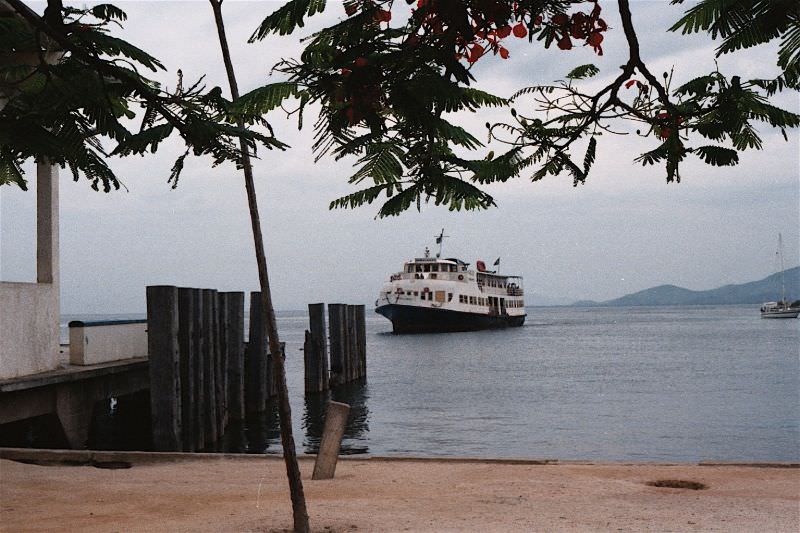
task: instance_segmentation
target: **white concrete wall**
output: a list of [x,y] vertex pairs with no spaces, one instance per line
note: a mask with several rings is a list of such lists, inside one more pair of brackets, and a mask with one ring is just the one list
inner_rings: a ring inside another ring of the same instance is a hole
[[70,363],[76,365],[89,365],[130,358],[148,356],[147,323],[128,323],[126,324],[69,326],[70,347]]
[[0,282],[0,379],[12,378],[56,369],[59,365],[59,322],[60,318],[59,265],[58,257],[59,239],[58,168],[45,163],[38,163],[37,171],[37,283]]
[[59,344],[59,310],[58,287],[51,284],[0,282],[0,379],[12,378],[52,370],[59,366],[58,354]]

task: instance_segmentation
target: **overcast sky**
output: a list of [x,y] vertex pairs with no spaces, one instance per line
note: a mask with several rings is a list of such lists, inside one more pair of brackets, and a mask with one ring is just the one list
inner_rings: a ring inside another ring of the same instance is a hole
[[[277,309],[303,309],[310,302],[372,303],[382,282],[408,258],[419,255],[443,227],[446,231],[445,254],[469,261],[502,259],[501,271],[524,275],[528,304],[581,299],[605,300],[667,282],[696,290],[755,280],[774,272],[777,234],[783,232],[786,267],[800,263],[800,158],[797,129],[786,143],[777,131],[761,128],[766,149],[742,154],[739,166],[719,169],[692,162],[684,165],[681,184],[666,184],[663,168],[641,167],[632,160],[655,142],[628,137],[601,138],[596,163],[586,184],[574,189],[568,176],[532,183],[526,178],[488,188],[499,206],[488,211],[455,213],[430,205],[391,219],[374,220],[378,205],[347,211],[328,211],[328,202],[353,190],[346,182],[353,161],[313,163],[310,127],[298,132],[295,123],[277,113],[269,116],[279,137],[293,147],[285,152],[263,152],[255,170],[272,283]],[[129,190],[105,194],[92,191],[86,181],[75,183],[61,171],[61,232],[62,314],[144,312],[146,284],[166,284],[234,290],[257,290],[258,283],[242,176],[232,167],[211,168],[207,159],[190,160],[176,191],[165,183],[179,146],[175,143],[157,155],[116,160],[111,164]],[[209,2],[127,2],[117,3],[130,15],[122,36],[160,58],[170,71],[155,77],[172,87],[179,67],[188,81],[205,74],[208,85],[227,87]],[[479,62],[476,74],[481,88],[507,97],[520,87],[557,80],[575,66],[593,61],[607,78],[624,62],[625,44],[613,3],[603,1],[604,15],[613,29],[607,33],[602,58],[583,46],[565,53],[516,40],[509,61],[487,58]],[[299,38],[345,14],[340,2],[329,2],[328,10],[295,35],[247,45],[252,30],[281,2],[226,2],[223,7],[241,91],[245,92],[269,80],[269,68],[281,58],[298,54]],[[646,62],[658,73],[674,67],[677,84],[714,69],[714,43],[704,36],[687,37],[665,32],[685,8],[662,1],[636,2],[631,6]],[[0,187],[0,280],[35,281],[35,193]],[[775,76],[775,47],[765,46],[718,60],[721,71],[749,77]],[[507,109],[461,117],[459,121],[483,137],[483,122],[505,118]],[[797,95],[776,98],[777,103],[800,112]],[[35,185],[34,165],[25,165],[31,185]]]

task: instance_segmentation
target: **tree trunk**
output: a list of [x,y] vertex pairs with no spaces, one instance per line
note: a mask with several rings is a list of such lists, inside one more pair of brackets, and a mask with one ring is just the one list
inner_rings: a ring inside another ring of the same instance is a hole
[[[291,412],[286,381],[283,353],[281,349],[272,301],[258,208],[250,159],[244,140],[239,140],[243,156],[243,168],[256,255],[261,292],[263,314],[270,352],[273,360],[273,366],[278,386],[278,405],[280,424],[281,439],[289,484],[293,513],[294,532],[305,533],[310,531],[305,499],[292,431]],[[239,96],[238,88],[228,46],[221,9],[222,0],[209,0],[213,10],[222,53],[233,100],[237,100]]]

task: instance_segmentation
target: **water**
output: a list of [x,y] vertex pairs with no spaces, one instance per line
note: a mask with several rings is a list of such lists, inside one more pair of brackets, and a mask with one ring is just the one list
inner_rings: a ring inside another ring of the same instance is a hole
[[[525,327],[496,331],[417,335],[392,335],[390,322],[367,311],[368,380],[334,392],[333,398],[354,405],[342,448],[349,454],[508,457],[636,461],[799,461],[800,453],[800,320],[760,320],[757,306],[641,308],[530,308]],[[302,342],[308,323],[306,313],[279,313],[280,336],[287,344],[287,378],[290,389],[296,443],[301,451],[314,452],[318,446],[325,397],[303,399]],[[251,451],[280,453],[276,416],[274,411],[242,430]],[[227,437],[239,443],[242,434]]]

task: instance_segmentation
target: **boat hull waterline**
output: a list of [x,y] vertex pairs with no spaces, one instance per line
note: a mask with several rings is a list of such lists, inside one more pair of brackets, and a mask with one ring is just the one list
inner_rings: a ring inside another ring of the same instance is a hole
[[524,324],[526,315],[492,315],[455,311],[446,309],[426,308],[418,306],[394,304],[386,304],[378,307],[374,310],[391,321],[394,333],[424,333],[476,331],[490,329],[502,329],[510,327],[518,327]]
[[761,318],[797,318],[800,314],[800,309],[794,308],[782,310],[777,310],[761,311]]

